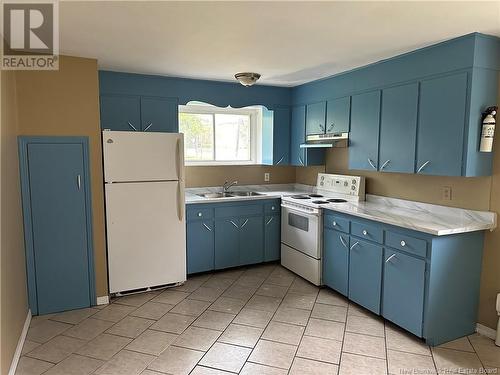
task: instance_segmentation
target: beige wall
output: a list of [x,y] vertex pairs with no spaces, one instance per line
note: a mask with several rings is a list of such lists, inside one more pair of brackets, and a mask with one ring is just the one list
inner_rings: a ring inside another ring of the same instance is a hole
[[28,309],[25,268],[24,245],[18,165],[18,159],[17,138],[18,132],[15,79],[13,72],[1,71],[1,127],[0,154],[1,166],[0,184],[1,229],[0,266],[1,284],[0,291],[1,295],[0,304],[0,330],[1,334],[0,349],[0,374],[7,374],[26,318]]
[[25,135],[89,136],[90,149],[90,163],[92,206],[93,215],[94,257],[96,281],[96,296],[108,295],[105,239],[103,182],[102,163],[102,153],[99,116],[99,96],[97,62],[95,59],[76,58],[75,57],[61,57],[58,71],[20,71],[16,73],[17,95],[19,114],[19,126],[20,134]]

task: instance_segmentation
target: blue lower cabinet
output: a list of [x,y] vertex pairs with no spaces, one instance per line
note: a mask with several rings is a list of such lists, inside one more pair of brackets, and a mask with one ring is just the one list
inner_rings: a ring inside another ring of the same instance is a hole
[[385,249],[384,260],[384,276],[382,310],[382,315],[389,320],[418,336],[422,337],[422,330],[424,306],[425,274],[425,270],[426,264],[425,260],[416,258],[391,249]]
[[216,219],[215,224],[215,269],[220,269],[237,266],[240,264],[239,249],[239,220],[234,218],[229,218],[225,219]]
[[275,261],[280,259],[280,250],[281,230],[280,215],[269,215],[265,217],[264,230],[264,237],[265,241],[264,246],[264,261]]
[[257,217],[252,217],[240,219],[240,228],[239,247],[240,265],[246,265],[264,262],[264,245],[263,247],[264,240],[263,219],[262,215]]
[[340,232],[324,228],[324,235],[323,269],[323,280],[324,284],[344,295],[348,296],[348,286],[349,242],[349,236]]
[[187,273],[189,274],[209,271],[214,269],[214,222],[210,220],[211,221],[195,221],[187,223]]
[[358,240],[351,236],[349,266],[349,299],[377,314],[381,313],[380,312],[381,284],[382,280],[382,266],[383,250],[381,246]]

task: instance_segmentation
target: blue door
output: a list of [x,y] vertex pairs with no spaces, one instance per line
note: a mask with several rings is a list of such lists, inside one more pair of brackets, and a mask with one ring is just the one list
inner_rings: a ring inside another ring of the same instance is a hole
[[332,133],[349,132],[350,120],[350,97],[344,97],[342,98],[335,99],[327,102],[326,123],[326,133]]
[[382,106],[380,132],[380,155],[379,170],[389,172],[410,173],[414,173],[416,142],[417,120],[418,94],[418,83],[413,83],[382,90]]
[[416,172],[423,174],[457,176],[462,176],[462,163],[464,138],[465,114],[467,91],[467,72],[421,81],[420,97]]
[[264,261],[268,262],[278,260],[280,259],[280,233],[281,229],[280,216],[278,215],[270,215],[265,217],[264,238],[265,238],[264,253]]
[[325,133],[326,108],[326,102],[317,102],[319,103],[308,104],[306,110],[306,135],[317,134],[321,134]]
[[349,236],[334,230],[324,229],[324,247],[323,270],[323,280],[324,284],[346,296],[348,295],[349,243]]
[[187,273],[189,274],[209,271],[214,269],[214,225],[213,221],[193,221],[187,223]]
[[94,303],[92,251],[91,240],[89,186],[88,179],[86,143],[59,143],[50,137],[46,141],[30,142],[28,138],[20,138],[20,154],[23,189],[23,206],[24,212],[29,293],[30,297],[30,307],[35,315],[88,307]]
[[424,304],[425,272],[425,261],[390,249],[385,249],[384,260],[383,303],[382,301],[382,315],[387,319],[402,327],[420,337],[422,336],[422,328]]
[[216,220],[215,225],[215,269],[220,269],[237,266],[239,265],[239,218],[228,218],[226,219],[220,219]]
[[378,170],[378,164],[379,121],[380,109],[380,91],[374,91],[366,93],[352,96],[351,113],[351,125],[349,137],[349,169],[368,170]]
[[260,263],[264,261],[264,244],[263,221],[263,217],[261,216],[254,217],[242,218],[239,220],[240,226],[239,251],[240,261],[240,265]]
[[178,132],[178,107],[177,98],[144,97],[141,97],[141,130],[144,131],[169,132]]
[[290,108],[275,108],[273,116],[273,165],[289,165],[290,161]]
[[382,262],[383,252],[382,247],[363,241],[351,237],[349,267],[349,299],[377,314],[380,313],[382,270]]
[[112,95],[103,95],[100,99],[100,111],[101,129],[107,129],[115,131],[141,131],[141,108],[140,97],[136,96]]

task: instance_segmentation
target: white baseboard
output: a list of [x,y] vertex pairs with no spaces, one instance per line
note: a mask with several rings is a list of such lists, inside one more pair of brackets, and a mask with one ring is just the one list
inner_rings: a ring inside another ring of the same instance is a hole
[[17,345],[16,350],[13,357],[9,371],[8,375],[15,375],[16,369],[21,356],[22,351],[26,338],[30,324],[32,315],[30,309],[28,309],[27,317],[26,318],[22,332]]
[[476,331],[477,333],[487,337],[494,340],[496,339],[496,330],[493,329],[478,323],[476,325]]
[[109,304],[109,296],[105,295],[107,296],[103,296],[97,297],[97,305],[102,305]]

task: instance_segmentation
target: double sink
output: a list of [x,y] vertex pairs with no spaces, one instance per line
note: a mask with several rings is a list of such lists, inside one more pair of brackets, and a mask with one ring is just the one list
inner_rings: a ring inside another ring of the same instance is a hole
[[264,194],[253,191],[234,191],[232,192],[226,192],[208,193],[198,194],[198,196],[211,199],[218,198],[239,197],[244,197],[259,196],[264,195]]

